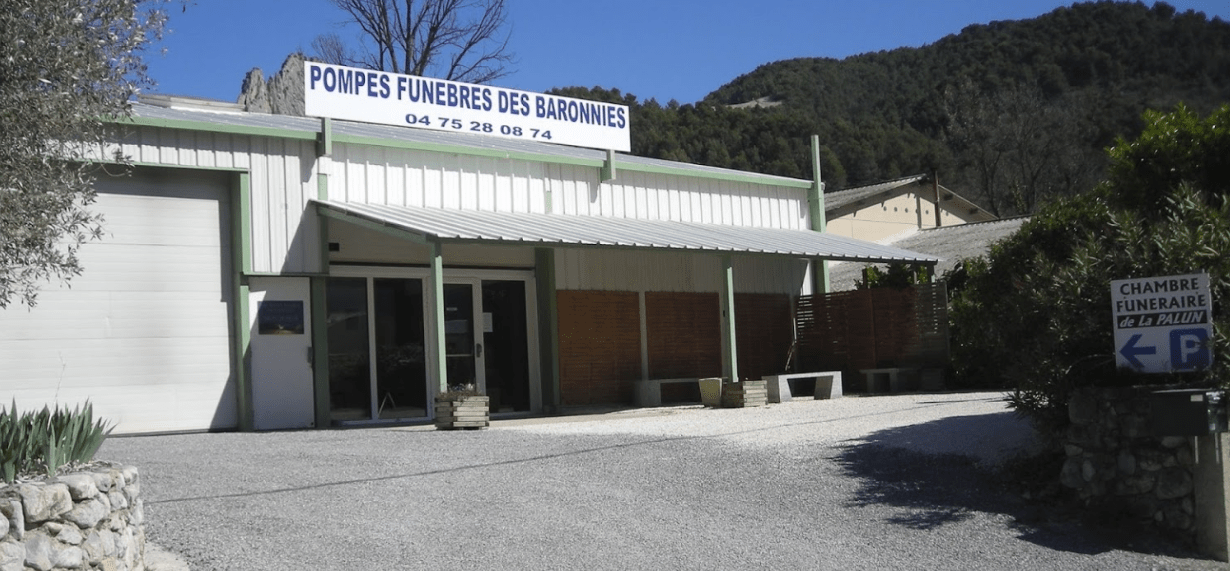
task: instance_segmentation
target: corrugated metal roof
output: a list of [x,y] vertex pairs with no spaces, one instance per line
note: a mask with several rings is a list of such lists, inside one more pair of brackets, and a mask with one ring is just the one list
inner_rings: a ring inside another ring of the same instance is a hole
[[826,212],[831,212],[839,209],[848,204],[867,199],[886,192],[911,184],[915,184],[925,179],[926,175],[916,175],[883,182],[824,194],[824,204]]
[[[832,216],[845,207],[851,205],[858,206],[882,201],[908,191],[907,186],[927,183],[928,179],[927,175],[920,174],[864,186],[824,194],[826,216]],[[988,219],[993,219],[994,215],[979,206],[940,184],[943,202],[951,201],[959,206],[950,209],[967,211],[963,218],[970,217]],[[926,197],[933,197],[928,186]]]
[[766,254],[808,258],[873,262],[939,262],[938,258],[889,246],[884,246],[845,237],[811,231],[604,217],[479,211],[432,208],[390,206],[314,200],[317,205],[343,217],[387,226],[446,242],[514,244],[536,246],[587,247],[615,247],[743,254]]
[[228,109],[221,107],[214,109],[191,109],[153,105],[138,101],[131,104],[131,109],[133,117],[174,121],[197,122],[212,125],[232,127],[251,127],[297,131],[308,133],[320,132],[320,120],[314,118],[246,112],[238,109]]
[[[926,229],[899,238],[891,242],[893,246],[940,257],[942,261],[936,265],[935,272],[938,277],[951,270],[962,260],[986,255],[992,245],[1015,233],[1030,217],[1019,217],[1007,219]],[[830,283],[834,291],[854,290],[857,280],[862,279],[862,270],[865,264],[839,264],[830,268]]]
[[[333,134],[418,144],[469,148],[479,151],[534,155],[564,159],[580,159],[604,162],[607,151],[459,132],[450,132],[336,120],[332,122]],[[135,102],[132,106],[133,117],[160,120],[194,122],[221,127],[256,128],[315,133],[320,131],[320,118],[243,112],[238,110],[167,107]],[[764,184],[786,183],[792,187],[808,181],[786,177],[648,158],[616,152],[617,162],[621,164],[673,169],[686,173],[691,172],[712,175],[735,175],[760,181]]]
[[893,242],[894,246],[916,250],[941,257],[946,261],[946,266],[939,270],[951,269],[958,260],[985,255],[989,251],[991,245],[1015,233],[1030,217],[1018,217],[992,221],[924,229]]

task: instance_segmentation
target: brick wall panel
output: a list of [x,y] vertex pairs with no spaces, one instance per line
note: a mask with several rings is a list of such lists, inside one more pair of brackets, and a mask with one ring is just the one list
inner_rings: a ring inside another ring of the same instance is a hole
[[735,294],[736,331],[739,377],[755,380],[767,375],[785,372],[786,361],[793,339],[791,296],[782,294]]
[[559,356],[561,401],[564,405],[631,404],[634,399],[634,380],[641,377],[639,310],[638,294],[629,292],[585,291],[558,291],[557,297],[560,352]]
[[646,292],[647,331],[650,378],[660,378],[721,376],[720,319],[717,293]]

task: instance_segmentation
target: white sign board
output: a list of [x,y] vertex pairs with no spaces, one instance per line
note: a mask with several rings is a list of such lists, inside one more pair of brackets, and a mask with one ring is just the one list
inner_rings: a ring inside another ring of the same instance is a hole
[[628,106],[537,93],[312,62],[304,62],[305,111],[307,115],[388,125],[483,135],[620,151],[631,151]]
[[1145,373],[1190,372],[1209,368],[1212,363],[1212,321],[1208,274],[1199,274],[1145,278],[1111,281],[1111,292],[1114,320],[1114,339],[1117,366]]

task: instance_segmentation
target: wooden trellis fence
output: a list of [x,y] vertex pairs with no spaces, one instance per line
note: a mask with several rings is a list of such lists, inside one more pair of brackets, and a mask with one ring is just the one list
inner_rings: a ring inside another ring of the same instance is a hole
[[904,289],[878,288],[800,297],[796,308],[797,357],[799,370],[840,370],[854,373],[861,369],[892,367],[927,368],[944,368],[949,361],[949,344],[946,289],[943,283],[919,285]]

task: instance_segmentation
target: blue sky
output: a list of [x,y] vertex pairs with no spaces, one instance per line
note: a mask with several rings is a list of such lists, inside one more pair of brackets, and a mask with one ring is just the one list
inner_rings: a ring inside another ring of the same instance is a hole
[[[1051,0],[632,0],[597,2],[586,0],[509,0],[510,47],[517,57],[514,73],[493,83],[500,86],[537,92],[568,86],[617,88],[640,98],[693,103],[729,81],[766,63],[801,57],[843,58],[855,54],[930,44],[971,24],[1031,18],[1068,4]],[[308,51],[315,35],[335,30],[344,36],[354,29],[342,26],[346,16],[327,0],[197,0],[182,13],[175,5],[166,37],[146,59],[159,93],[195,96],[234,101],[247,71],[260,66],[268,76],[276,72],[287,55],[296,50]],[[1180,11],[1193,10],[1230,21],[1230,0],[1177,0],[1168,2]]]

